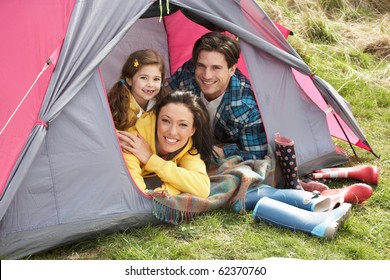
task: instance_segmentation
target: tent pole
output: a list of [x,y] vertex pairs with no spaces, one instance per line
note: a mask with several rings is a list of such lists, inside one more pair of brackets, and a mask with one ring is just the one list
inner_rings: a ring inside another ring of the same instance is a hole
[[[353,146],[350,141],[348,137],[340,123],[337,117],[338,116],[333,113],[333,117],[334,116],[336,120],[343,132],[353,152],[356,158],[358,159],[358,157]],[[367,143],[371,150],[369,151],[378,159],[380,159],[380,156],[376,155],[369,145],[368,143]]]
[[376,156],[376,152],[375,154],[371,149],[371,153],[378,159],[380,159],[380,154],[379,157],[377,154]]
[[358,159],[358,157],[353,146],[350,141],[344,129],[338,119],[335,113],[333,113],[333,115],[335,118],[340,127],[344,134],[344,135],[346,138],[356,158]]

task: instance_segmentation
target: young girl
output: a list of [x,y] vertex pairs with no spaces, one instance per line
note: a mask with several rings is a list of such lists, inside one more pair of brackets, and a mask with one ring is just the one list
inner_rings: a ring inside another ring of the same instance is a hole
[[134,125],[137,119],[141,116],[143,112],[150,110],[158,99],[165,95],[165,91],[162,85],[165,74],[165,67],[163,59],[159,53],[151,49],[146,49],[133,52],[128,58],[126,62],[123,66],[120,78],[109,91],[108,95],[108,99],[114,122],[116,129],[121,130],[125,130]]
[[210,181],[205,167],[210,162],[212,154],[212,137],[208,113],[201,100],[190,92],[176,91],[166,96],[156,104],[155,109],[142,115],[128,132],[119,131],[118,135],[129,171],[139,188],[147,194],[151,189],[155,191],[166,190],[172,196],[183,192],[206,198],[210,192]]

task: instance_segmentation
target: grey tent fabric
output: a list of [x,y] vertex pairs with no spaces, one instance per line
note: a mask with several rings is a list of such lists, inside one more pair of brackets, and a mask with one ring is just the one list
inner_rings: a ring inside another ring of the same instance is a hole
[[[40,114],[39,119],[50,125],[51,121],[60,113],[62,109],[79,91],[88,80],[102,60],[111,50],[135,21],[143,14],[154,1],[144,1],[126,5],[128,2],[124,0],[111,3],[104,1],[98,5],[92,1],[78,0],[75,5],[65,41],[64,41],[58,63],[52,77]],[[2,206],[0,209],[0,218],[2,218],[7,208],[26,173],[30,168],[32,159],[34,158],[45,137],[46,129],[41,125],[37,125],[32,132],[19,160],[15,166],[14,170],[7,185],[8,192],[2,201]],[[109,20],[113,18],[117,19],[115,21]]]
[[[334,88],[328,83],[324,80],[319,77],[315,76],[313,79],[314,84],[316,85],[323,97],[330,105],[335,112],[340,115],[340,116],[347,124],[350,129],[357,135],[359,139],[365,139],[365,136],[359,127],[356,120],[352,114],[350,106],[346,100],[342,98]],[[366,145],[369,146],[368,142],[363,140]]]
[[[99,74],[96,72],[89,81],[52,122],[50,127],[37,155],[0,224],[1,232],[0,252],[8,254],[12,252],[11,256],[22,248],[26,252],[33,250],[37,245],[32,238],[41,235],[40,250],[50,248],[55,240],[68,241],[79,240],[87,233],[92,234],[96,232],[108,231],[119,217],[121,221],[120,225],[122,229],[140,224],[139,216],[143,216],[142,223],[157,223],[152,213],[152,204],[151,199],[146,197],[134,186],[125,166],[112,125]],[[49,229],[51,233],[49,238],[44,235]],[[56,225],[64,225],[55,232]],[[22,224],[24,233],[18,233]]]
[[[124,61],[126,61],[130,53],[140,49],[144,49],[148,48],[158,50],[165,62],[169,62],[169,57],[167,39],[165,28],[163,23],[159,19],[158,17],[153,17],[151,18],[141,18],[137,20],[113,49],[104,59],[99,66],[102,74],[102,77],[107,93],[113,85],[119,79]],[[165,63],[165,71],[168,75],[170,72],[170,68],[169,63]]]
[[[1,251],[6,252],[15,248],[17,254],[22,247],[25,253],[35,250],[38,242],[40,249],[49,247],[59,240],[68,242],[81,239],[86,235],[96,232],[103,232],[118,229],[156,222],[151,213],[151,200],[143,196],[137,188],[132,187],[114,134],[102,88],[98,88],[100,78],[97,72],[55,120],[53,121],[42,146],[23,183],[24,188],[19,188],[16,198],[7,210],[13,215],[5,215],[1,222],[0,227],[7,230],[8,236],[1,239]],[[21,221],[25,221],[24,230],[28,230],[26,239],[26,232],[18,234]],[[87,136],[86,140],[82,141],[83,136]],[[35,182],[31,186],[28,182]],[[99,115],[94,114],[98,111]]]
[[[236,35],[242,40],[256,46],[263,51],[278,58],[278,59],[303,72],[311,73],[306,64],[301,60],[297,54],[286,41],[280,32],[276,29],[274,25],[267,15],[260,8],[254,1],[246,0],[228,2],[221,0],[203,2],[199,1],[184,0],[182,1],[170,1],[182,5],[187,9],[198,15],[207,19],[216,25]],[[256,26],[250,21],[246,17],[243,12],[250,13],[256,10],[262,17],[256,16],[250,18],[256,22]],[[269,42],[267,36],[278,41],[279,45],[282,49],[277,48]],[[256,27],[261,27],[261,30],[269,30],[265,33],[261,33]],[[272,26],[273,30],[268,27]],[[224,7],[223,11],[220,7]]]
[[[158,223],[152,213],[152,201],[137,188],[128,171],[122,156],[107,102],[106,92],[117,79],[124,60],[130,52],[143,48],[156,48],[167,61],[170,55],[163,21],[156,17],[139,19],[156,2],[152,0],[136,1],[120,0],[104,1],[78,0],[75,4],[64,42],[43,103],[39,117],[47,126],[39,124],[35,126],[7,183],[7,191],[0,204],[0,257],[17,258],[87,238],[99,233],[108,233],[126,228]],[[269,141],[272,145],[275,131],[295,140],[300,175],[305,174],[315,169],[341,164],[348,159],[337,153],[332,141],[324,112],[313,103],[296,81],[292,72],[292,68],[308,76],[314,75],[254,0],[229,1],[223,0],[195,1],[191,0],[172,0],[169,2],[238,36],[244,58],[263,119]],[[347,104],[334,89],[319,77],[313,76],[313,80],[324,98],[361,139],[365,139]]]
[[[96,219],[103,214],[107,217],[106,222],[125,212],[131,217],[138,213],[149,213],[149,219],[144,219],[144,223],[155,222],[151,213],[151,200],[143,195],[133,184],[121,157],[120,150],[112,126],[110,115],[106,100],[101,100],[91,112],[93,102],[104,96],[104,88],[89,88],[101,84],[97,69],[103,58],[108,54],[130,27],[154,1],[144,1],[126,5],[128,1],[101,1],[98,6],[92,1],[76,1],[67,34],[40,113],[40,119],[48,124],[48,130],[43,126],[36,126],[29,139],[10,182],[8,196],[2,202],[1,228],[0,255],[13,256],[13,252],[23,247],[26,253],[35,246],[28,237],[30,233],[57,224],[80,222],[81,220]],[[111,185],[116,192],[111,195],[97,195],[101,200],[93,201],[90,196],[108,190]],[[22,223],[27,231],[22,238],[10,234],[19,230]],[[99,112],[104,119],[97,121],[94,117],[95,112]],[[51,241],[47,244],[41,244],[39,250],[48,249]],[[58,230],[57,242],[64,239]],[[31,181],[43,188],[35,189],[35,185],[29,186]],[[82,195],[83,186],[89,186],[86,193]],[[57,152],[62,146],[67,153]],[[88,112],[92,119],[85,119]],[[81,158],[86,161],[82,164],[78,162]],[[73,191],[71,182],[75,182]],[[63,118],[69,123],[62,123]],[[68,144],[79,144],[74,147]],[[78,238],[76,233],[72,239]],[[73,136],[77,139],[67,139]],[[101,126],[105,121],[106,127]],[[108,176],[102,177],[103,172]],[[38,191],[37,196],[33,194]]]

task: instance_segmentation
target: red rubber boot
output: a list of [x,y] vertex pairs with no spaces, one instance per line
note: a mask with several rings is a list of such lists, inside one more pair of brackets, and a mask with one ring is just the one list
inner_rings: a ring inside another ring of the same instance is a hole
[[329,189],[329,187],[323,183],[308,179],[299,179],[299,182],[303,189],[303,190],[311,192],[315,191],[319,191],[320,193],[325,190]]
[[379,180],[379,168],[376,166],[364,165],[362,166],[349,167],[341,168],[336,168],[320,169],[315,172],[310,174],[310,177],[314,179],[325,178],[325,179],[330,178],[347,178],[359,180],[364,182],[368,184],[373,184],[377,185]]
[[326,196],[340,195],[344,197],[344,202],[349,203],[356,204],[361,203],[367,200],[371,197],[373,193],[373,189],[369,185],[361,183],[357,183],[340,189],[331,189],[325,190],[321,192],[321,195]]

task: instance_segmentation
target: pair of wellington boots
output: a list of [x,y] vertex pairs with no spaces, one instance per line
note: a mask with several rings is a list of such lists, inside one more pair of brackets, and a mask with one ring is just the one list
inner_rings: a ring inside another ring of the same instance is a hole
[[[279,189],[266,185],[262,185],[248,190],[246,193],[244,206],[246,211],[253,210],[257,202],[263,197],[268,197],[297,207],[303,209],[314,212],[321,212],[335,209],[344,203],[359,204],[369,199],[373,193],[372,187],[366,184],[361,183],[357,183],[352,185],[338,189],[327,189],[321,192],[316,191],[310,192],[302,190],[284,189]],[[239,212],[238,205],[235,205],[237,211]]]
[[[281,168],[284,180],[283,184],[277,187],[281,189],[289,189],[311,191],[317,191],[331,199],[331,204],[330,209],[336,208],[344,202],[351,203],[360,203],[370,198],[373,192],[372,187],[366,184],[359,183],[340,189],[330,189],[324,184],[312,180],[306,181],[298,179],[298,173],[297,162],[294,145],[294,141],[286,137],[282,137],[279,133],[275,133],[275,154]],[[310,174],[311,179],[326,178],[345,178],[358,179],[375,184],[377,184],[379,179],[379,169],[374,166],[362,166],[358,167],[322,169]]]
[[253,211],[253,218],[257,221],[261,220],[270,224],[277,226],[308,233],[312,235],[326,239],[333,239],[336,235],[339,229],[343,227],[344,223],[349,217],[351,209],[351,204],[347,203],[344,203],[335,209],[324,212],[313,212],[296,207],[268,197],[262,197],[257,203]]
[[[302,184],[310,188],[310,184],[303,182],[298,179],[298,174],[297,161],[295,152],[294,141],[289,138],[281,136],[279,133],[275,133],[275,154],[280,166],[281,167],[285,183],[281,188],[294,189],[302,189]],[[365,165],[360,166],[331,168],[317,170],[308,176],[312,179],[326,179],[345,178],[359,180],[365,183],[378,185],[379,179],[379,169],[377,166]],[[323,188],[327,188],[327,186],[317,182],[318,187]],[[310,183],[315,183],[315,180]]]
[[272,187],[268,185],[261,185],[254,188],[249,189],[246,193],[244,205],[246,211],[250,211],[254,209],[256,204],[261,198],[266,197],[300,208],[308,211],[317,212],[322,212],[330,210],[331,204],[331,198],[326,196],[322,196],[319,192],[308,192],[303,190],[285,189],[280,189]]
[[[330,207],[333,207],[331,198],[327,196],[323,196],[317,192],[314,193],[301,190],[285,189],[279,189],[266,185],[262,185],[247,191],[245,199],[245,211],[253,210],[253,217],[257,220],[262,220],[277,226],[285,227],[290,229],[304,231],[316,236],[331,239],[336,235],[338,229],[342,227],[345,221],[349,216],[351,208],[351,204],[342,202],[334,209]],[[235,206],[239,206],[238,202]]]

